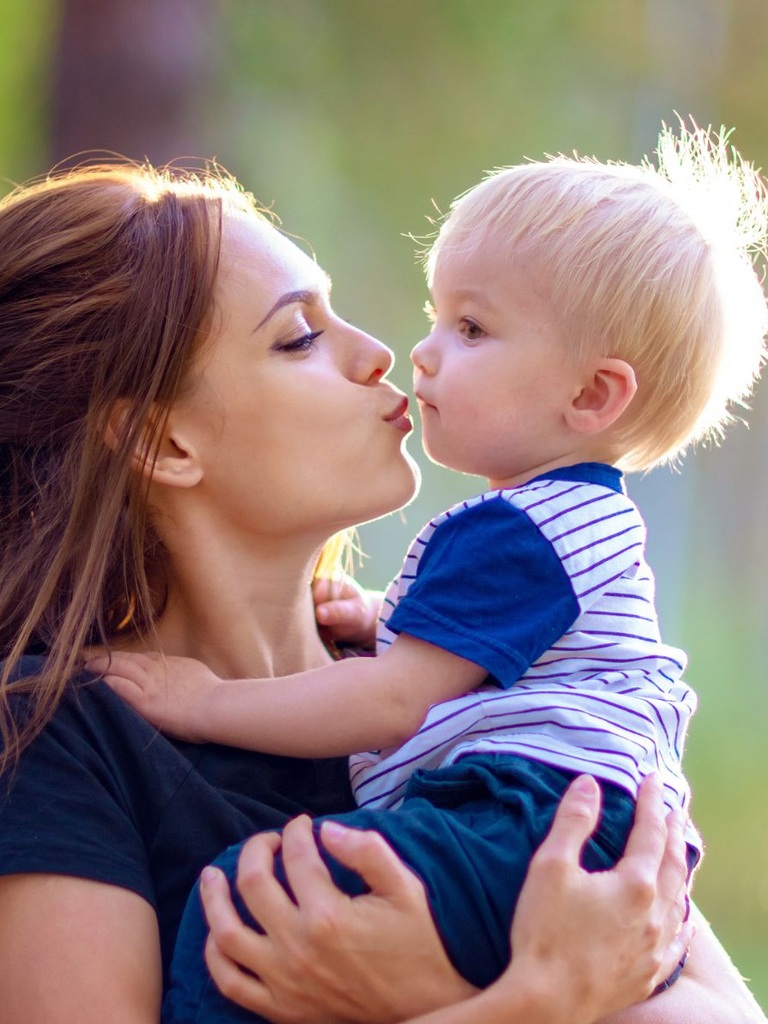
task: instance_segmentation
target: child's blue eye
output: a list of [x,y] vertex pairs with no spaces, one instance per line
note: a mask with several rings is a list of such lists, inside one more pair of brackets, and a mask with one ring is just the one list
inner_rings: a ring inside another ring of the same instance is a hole
[[282,352],[305,352],[314,348],[316,340],[323,334],[323,331],[317,331],[308,333],[290,341],[276,345],[275,350]]

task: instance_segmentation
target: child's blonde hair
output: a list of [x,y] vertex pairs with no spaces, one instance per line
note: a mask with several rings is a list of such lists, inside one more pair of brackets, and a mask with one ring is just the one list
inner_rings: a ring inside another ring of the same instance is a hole
[[681,455],[690,444],[703,438],[719,439],[733,417],[732,405],[744,405],[765,357],[764,336],[768,327],[766,299],[752,259],[765,258],[768,205],[763,180],[728,143],[728,133],[681,126],[677,133],[664,126],[659,139],[657,168],[646,159],[638,166],[561,156],[497,170],[454,202],[425,260],[430,284],[436,262],[448,256],[465,256],[491,244],[501,260],[524,266],[555,310],[564,338],[577,357],[597,351],[602,355],[624,359],[633,366],[639,384],[636,397],[611,432],[607,457],[626,470],[642,470]]

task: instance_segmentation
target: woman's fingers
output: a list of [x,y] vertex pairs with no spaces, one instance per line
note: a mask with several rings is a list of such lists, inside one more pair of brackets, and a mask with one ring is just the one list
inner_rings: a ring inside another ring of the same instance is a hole
[[297,908],[280,882],[275,876],[275,854],[283,847],[284,839],[276,832],[258,834],[247,841],[240,852],[237,869],[237,889],[253,915],[265,932],[269,933],[279,927],[284,920],[297,915]]
[[[624,855],[612,870],[590,873],[580,867],[579,854],[596,821],[599,799],[593,780],[578,778],[565,794],[549,835],[534,857],[516,909],[512,933],[515,965],[557,980],[556,988],[565,995],[566,1004],[588,1011],[586,1019],[595,1019],[645,997],[673,972],[690,942],[691,928],[680,928],[685,900],[686,875],[684,821],[680,815],[670,815],[665,823],[661,785],[656,777],[649,777],[640,788],[635,820]],[[514,984],[514,971],[510,972],[507,983]]]
[[554,859],[561,859],[569,863],[578,862],[582,847],[597,825],[601,803],[599,787],[592,776],[584,775],[576,778],[566,791],[556,813],[550,830],[536,857],[538,861]]
[[223,952],[212,933],[207,939],[204,952],[205,961],[212,978],[222,995],[256,1014],[267,1015],[273,1006],[267,987],[255,976],[241,969],[235,961]]
[[401,860],[384,838],[378,832],[347,828],[333,821],[326,821],[321,825],[320,836],[324,847],[344,865],[360,874],[374,894],[386,899],[400,900],[423,899],[423,886],[419,879]]
[[246,962],[255,971],[254,959],[258,957],[265,940],[263,936],[245,925],[233,904],[227,879],[218,868],[208,867],[203,870],[200,880],[200,893],[204,911],[210,931],[209,944],[215,946],[217,954],[239,962]]
[[[210,931],[204,948],[204,958],[213,981],[224,996],[253,1013],[265,1016],[276,1022],[294,1022],[303,1020],[304,1002],[284,967],[293,964],[294,957],[275,948],[273,935],[259,933],[244,923],[232,901],[228,882],[221,870],[211,867],[203,870],[200,885],[201,898]],[[279,835],[272,833],[258,839],[268,838],[270,842],[250,845],[250,860],[255,863],[263,859],[265,845],[274,853],[279,845]],[[285,983],[286,989],[274,988],[275,979]]]
[[623,863],[632,865],[636,863],[646,865],[655,875],[664,856],[667,845],[668,832],[664,818],[662,785],[657,775],[651,774],[644,779],[639,788],[636,806],[634,824],[628,839]]
[[337,892],[327,868],[318,851],[313,832],[311,819],[307,816],[303,815],[290,821],[283,830],[282,843],[282,854],[283,866],[289,883],[299,904],[307,909],[330,890]]
[[688,877],[688,866],[686,858],[687,847],[685,833],[687,820],[682,812],[676,811],[666,817],[666,840],[662,858],[658,871],[658,889],[662,898],[677,900],[684,909]]

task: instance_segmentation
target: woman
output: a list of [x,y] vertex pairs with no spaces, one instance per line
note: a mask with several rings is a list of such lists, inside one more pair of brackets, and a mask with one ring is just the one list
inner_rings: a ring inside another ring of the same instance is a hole
[[[267,222],[231,183],[161,175],[145,167],[86,169],[18,191],[0,209],[0,523],[0,644],[3,654],[3,789],[0,822],[0,995],[6,1022],[157,1022],[162,983],[183,902],[199,869],[227,844],[304,812],[343,810],[350,800],[344,763],[300,761],[172,741],[154,732],[111,692],[81,672],[85,648],[155,649],[200,658],[224,676],[287,674],[320,665],[331,657],[316,632],[309,582],[336,531],[402,506],[414,492],[415,469],[403,450],[402,397],[384,380],[392,362],[388,349],[333,314],[323,271]],[[274,1020],[404,1019],[457,1002],[471,993],[447,963],[415,883],[370,836],[326,839],[370,881],[373,897],[341,905],[320,872],[298,826],[285,841],[301,906],[287,908],[269,884],[270,837],[253,841],[242,887],[273,895],[268,947],[238,927],[215,875],[209,888],[214,974],[247,979],[234,963],[253,969],[270,990]],[[673,989],[625,1015],[633,1020],[743,1020],[756,1011],[713,939],[703,929],[694,941],[690,966]],[[594,908],[604,927],[610,904],[647,912],[637,933],[663,932],[676,891],[662,841],[630,860],[627,877],[610,873],[616,891]],[[578,835],[566,824],[545,853],[531,900],[561,891],[553,882],[564,873],[579,890]],[[553,945],[528,926],[515,951],[539,983],[549,964],[577,963],[577,943]],[[590,1020],[622,1004],[613,976],[590,987]],[[582,910],[573,891],[542,914],[545,934]],[[594,928],[580,945],[595,942],[597,964],[618,950],[623,928],[599,944]],[[652,941],[654,965],[629,1001],[648,989],[664,956]],[[644,846],[660,823],[652,808],[638,841]],[[508,1020],[552,1020],[546,1009]],[[377,962],[357,960],[367,941]],[[652,881],[632,882],[642,869]],[[251,989],[237,1001],[253,1004]]]

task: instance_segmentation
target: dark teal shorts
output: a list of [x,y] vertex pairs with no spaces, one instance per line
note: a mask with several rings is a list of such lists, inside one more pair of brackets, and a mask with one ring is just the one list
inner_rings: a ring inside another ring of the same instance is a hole
[[[475,986],[486,987],[500,975],[510,961],[510,924],[531,858],[547,834],[560,801],[574,775],[535,761],[507,755],[470,755],[450,767],[414,773],[402,806],[395,811],[358,809],[332,818],[348,826],[379,831],[424,883],[435,922],[450,959],[458,971]],[[171,972],[171,988],[165,1004],[163,1024],[233,1024],[258,1019],[221,997],[209,979],[201,955],[207,931],[196,892],[190,900],[180,930]],[[603,782],[602,813],[597,831],[585,846],[581,863],[591,871],[609,869],[621,857],[634,819],[635,801],[625,790]],[[338,887],[352,896],[368,891],[362,879],[326,854],[317,842]],[[241,844],[230,848],[216,863],[230,878],[236,903],[244,919],[258,928],[234,889],[234,881]],[[288,889],[280,864],[277,872]],[[316,831],[324,819],[315,820]]]

